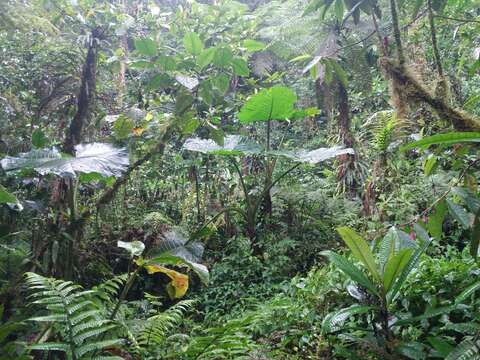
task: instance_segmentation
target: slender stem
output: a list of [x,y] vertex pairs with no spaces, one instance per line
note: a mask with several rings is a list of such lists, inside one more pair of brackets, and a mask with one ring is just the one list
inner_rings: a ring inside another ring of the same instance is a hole
[[437,41],[435,24],[434,19],[434,15],[432,7],[432,0],[427,0],[428,11],[428,15],[430,27],[431,39],[433,50],[434,57],[438,73],[440,78],[443,78],[443,69]]
[[450,17],[439,15],[435,15],[435,17],[447,20],[450,20],[465,23],[480,23],[480,21],[479,20],[471,19],[465,19]]
[[195,235],[202,232],[208,225],[212,223],[220,216],[225,213],[230,212],[236,212],[243,216],[245,218],[246,218],[246,214],[241,209],[233,207],[229,207],[222,210],[216,214],[208,221],[198,230],[195,232],[186,244],[188,245],[191,241],[195,240]]
[[110,320],[114,320],[122,302],[125,300],[128,293],[130,289],[134,282],[137,275],[140,271],[142,267],[138,267],[133,273],[131,273],[126,282],[121,294],[120,295],[118,300],[110,316]]
[[198,174],[197,168],[194,164],[193,169],[195,180],[195,184],[196,198],[197,216],[197,220],[200,224],[202,218],[201,214],[200,203],[200,190]]
[[251,201],[250,196],[248,192],[248,190],[244,181],[243,175],[236,160],[233,157],[231,161],[232,162],[236,170],[239,177],[244,194],[246,203],[247,203],[247,208],[251,205],[250,199]]
[[292,167],[287,170],[278,177],[267,186],[263,191],[257,202],[255,203],[254,214],[256,214],[260,205],[262,200],[275,185],[283,178],[291,172],[302,164],[303,163],[297,163]]

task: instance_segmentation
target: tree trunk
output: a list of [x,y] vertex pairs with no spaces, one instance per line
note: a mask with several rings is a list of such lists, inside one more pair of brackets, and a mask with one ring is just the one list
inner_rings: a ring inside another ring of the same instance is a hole
[[94,28],[91,33],[91,38],[82,72],[81,85],[77,100],[77,111],[71,123],[64,143],[63,150],[67,153],[74,155],[74,147],[81,142],[82,131],[88,119],[89,112],[91,108],[95,95],[96,81],[96,70],[98,54],[98,45],[101,35],[99,28]]

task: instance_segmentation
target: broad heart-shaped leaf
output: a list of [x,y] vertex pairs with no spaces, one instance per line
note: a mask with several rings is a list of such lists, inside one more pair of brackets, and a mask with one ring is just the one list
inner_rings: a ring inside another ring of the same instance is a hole
[[431,145],[437,145],[441,144],[444,145],[448,145],[466,142],[480,142],[480,132],[449,132],[451,133],[439,134],[433,135],[411,143],[405,145],[400,148],[401,151],[412,149],[416,147],[427,147]]
[[347,227],[341,227],[336,229],[346,244],[350,249],[354,257],[355,257],[365,265],[373,277],[381,284],[381,278],[376,265],[374,257],[368,245],[364,239],[357,233],[353,230]]
[[313,150],[284,151],[271,151],[270,154],[279,156],[283,156],[295,161],[300,162],[308,163],[313,165],[322,162],[331,158],[336,157],[340,155],[349,154],[354,155],[355,153],[353,149],[349,148],[344,148],[341,146],[335,146],[330,148],[321,148]]
[[75,147],[76,153],[76,157],[64,156],[55,148],[50,149],[32,150],[26,153],[22,153],[15,157],[8,156],[0,161],[1,167],[6,171],[17,170],[25,168],[32,168],[41,175],[52,174],[64,177],[76,177],[76,173],[87,173],[96,172],[104,176],[118,176],[125,171],[129,164],[128,154],[126,149],[122,148],[116,148],[109,144],[103,143],[93,143],[89,144],[80,144]]
[[200,54],[203,50],[203,44],[199,36],[195,32],[191,32],[184,35],[183,42],[184,46],[187,52],[195,56],[200,55]]
[[183,146],[183,149],[206,154],[212,154],[228,156],[251,154],[259,154],[263,153],[263,149],[257,144],[238,135],[229,135],[224,138],[223,146],[217,144],[214,140],[210,139],[191,138],[186,140]]
[[149,38],[146,38],[142,39],[134,39],[135,49],[142,55],[153,57],[153,56],[157,55],[158,50],[157,45],[155,41]]
[[378,291],[375,286],[370,279],[365,276],[363,272],[346,258],[333,252],[329,251],[323,251],[320,255],[326,256],[334,265],[338,267],[354,281],[372,293],[378,296]]
[[167,291],[171,299],[175,299],[182,298],[186,293],[188,289],[189,285],[189,279],[188,275],[183,274],[171,269],[166,268],[160,265],[154,265],[146,265],[144,266],[148,273],[151,274],[160,272],[165,274],[172,280],[167,286]]
[[286,87],[276,86],[275,87],[264,89],[251,97],[244,105],[238,115],[238,117],[241,123],[246,124],[258,121],[279,120],[284,120],[290,117],[294,111],[294,105],[297,100],[296,96],[292,90]]
[[202,243],[197,241],[193,241],[189,242],[186,237],[182,234],[180,230],[176,229],[164,233],[163,238],[157,248],[155,253],[152,259],[147,260],[146,265],[160,264],[167,265],[175,265],[179,266],[184,265],[191,268],[195,272],[204,283],[208,283],[209,277],[208,269],[203,265],[199,263],[201,260],[203,255],[204,247]]
[[400,275],[404,268],[407,264],[414,251],[415,250],[411,248],[401,250],[396,254],[390,257],[386,264],[383,278],[383,282],[385,291],[385,293],[388,292],[395,281]]
[[17,199],[14,195],[10,193],[1,185],[0,186],[0,204],[13,203],[17,203],[18,200]]
[[121,241],[117,241],[117,247],[123,248],[127,250],[130,254],[132,258],[140,256],[143,252],[145,248],[145,246],[143,242],[139,241],[125,242]]

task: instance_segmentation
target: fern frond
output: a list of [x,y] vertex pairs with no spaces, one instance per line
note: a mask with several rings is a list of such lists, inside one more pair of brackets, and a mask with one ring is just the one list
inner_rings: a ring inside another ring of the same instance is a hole
[[479,343],[468,339],[466,339],[459,344],[453,351],[449,353],[445,360],[480,360],[480,348]]
[[146,320],[145,325],[138,337],[138,342],[140,346],[147,347],[153,345],[158,345],[164,342],[168,335],[168,332],[182,321],[184,315],[193,305],[195,301],[189,300],[184,300],[174,305],[165,311],[157,315],[151,317]]
[[92,359],[92,355],[97,353],[101,354],[104,349],[118,344],[122,341],[118,339],[102,340],[108,332],[116,327],[113,322],[105,318],[104,314],[95,304],[92,300],[92,295],[96,293],[90,290],[86,291],[80,286],[69,281],[58,280],[44,277],[34,273],[27,273],[25,276],[27,285],[32,293],[29,297],[31,304],[41,305],[48,311],[48,315],[33,317],[30,321],[57,323],[60,330],[59,338],[63,338],[64,342],[35,344],[31,346],[31,350],[52,351],[64,351],[68,358],[78,359]]

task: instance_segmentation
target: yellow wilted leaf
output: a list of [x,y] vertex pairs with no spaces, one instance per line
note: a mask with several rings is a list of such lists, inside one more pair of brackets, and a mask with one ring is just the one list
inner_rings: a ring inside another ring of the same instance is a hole
[[138,136],[142,135],[142,134],[145,130],[145,128],[140,127],[136,127],[132,129],[132,133],[136,136]]
[[157,273],[160,272],[165,274],[173,280],[167,285],[167,291],[169,295],[172,299],[177,298],[177,299],[183,297],[186,293],[188,289],[189,283],[189,276],[159,265],[146,265],[145,268],[149,274]]

